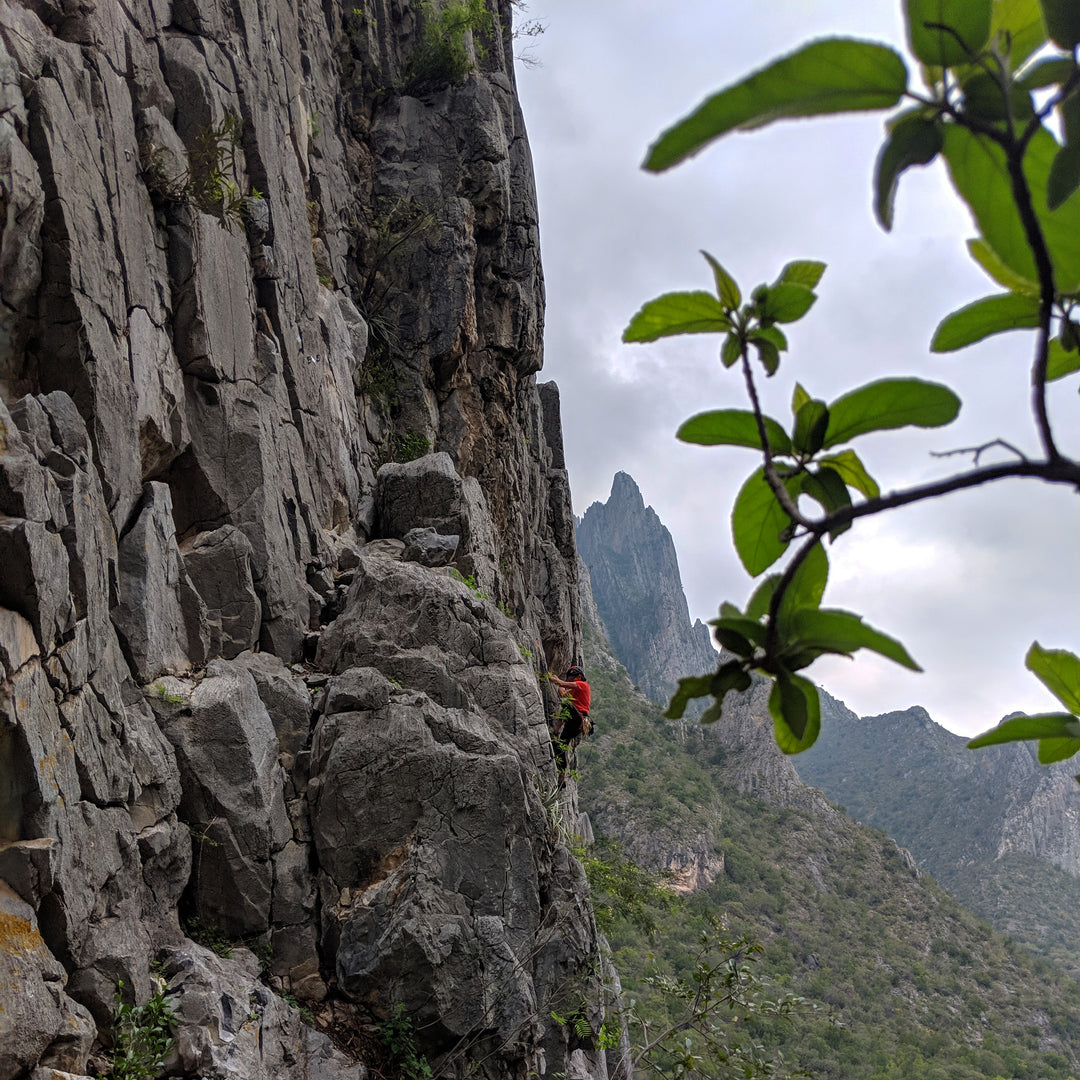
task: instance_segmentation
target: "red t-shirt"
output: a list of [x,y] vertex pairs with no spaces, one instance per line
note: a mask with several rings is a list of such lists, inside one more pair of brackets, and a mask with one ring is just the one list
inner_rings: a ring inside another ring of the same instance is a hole
[[590,710],[591,696],[591,692],[589,684],[583,680],[577,680],[572,683],[570,691],[570,698],[575,707],[583,714],[588,715]]

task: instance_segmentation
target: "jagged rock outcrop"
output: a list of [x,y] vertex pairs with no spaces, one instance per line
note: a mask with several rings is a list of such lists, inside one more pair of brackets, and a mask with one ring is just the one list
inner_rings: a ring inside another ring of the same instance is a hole
[[[0,931],[26,961],[18,978],[0,966],[0,1080],[46,1065],[78,1074],[109,1041],[116,988],[138,1003],[156,991],[150,963],[159,962],[179,1021],[174,1072],[182,1076],[357,1078],[346,1028],[383,1019],[399,1004],[417,1014],[419,1050],[490,1077],[568,1070],[572,1046],[549,1012],[592,990],[599,955],[583,879],[544,807],[556,785],[537,672],[581,655],[576,550],[554,385],[534,381],[541,362],[543,291],[529,153],[513,84],[510,0],[490,0],[494,27],[461,86],[412,67],[424,26],[438,11],[410,0],[374,0],[358,8],[301,0],[68,3],[63,0],[0,0],[0,792]],[[197,924],[261,947],[264,969],[211,956],[184,936]],[[452,579],[440,555],[399,562],[413,529],[459,536]],[[265,985],[307,1002],[338,1043],[317,1035]],[[603,1058],[576,1056],[598,1078]]]
[[702,674],[714,669],[718,659],[707,628],[700,620],[691,625],[673,541],[652,507],[647,507],[635,482],[627,473],[616,473],[607,503],[592,503],[576,526],[579,551],[590,572],[592,593],[613,651],[649,699],[666,704],[681,677]]

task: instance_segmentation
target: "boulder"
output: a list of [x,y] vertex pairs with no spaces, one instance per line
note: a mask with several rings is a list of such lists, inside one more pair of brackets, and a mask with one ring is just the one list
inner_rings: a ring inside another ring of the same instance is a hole
[[279,746],[272,722],[260,699],[254,679],[241,664],[217,659],[208,665],[205,678],[185,697],[174,693],[148,697],[175,751],[183,788],[179,814],[192,833],[193,869],[189,893],[195,915],[234,938],[264,932],[269,924],[273,886],[273,855],[282,849],[292,836],[284,801],[284,774],[278,762]]
[[428,567],[438,567],[447,565],[453,561],[460,539],[457,535],[443,536],[431,528],[414,528],[404,535],[405,549],[403,556],[404,561],[415,562]]
[[171,1070],[191,1076],[212,1076],[225,1080],[365,1080],[367,1073],[363,1065],[344,1056],[326,1036],[305,1023],[298,1009],[273,993],[260,981],[258,961],[246,950],[234,949],[234,959],[224,959],[191,942],[168,951],[161,969],[167,981],[167,998],[176,1018],[176,1042]]
[[403,464],[389,463],[381,467],[377,475],[376,501],[378,526],[382,536],[403,539],[412,529],[429,528],[442,535],[458,535],[460,539],[455,562],[462,574],[475,580],[478,588],[494,596],[496,588],[496,574],[499,563],[499,541],[482,491],[476,478],[459,476],[448,453],[440,451]]
[[56,1060],[62,1060],[78,1072],[84,1068],[96,1029],[88,1014],[63,993],[66,975],[63,967],[47,947],[40,933],[34,908],[20,899],[0,880],[0,1080],[13,1080],[41,1060],[51,1046],[55,1048]]

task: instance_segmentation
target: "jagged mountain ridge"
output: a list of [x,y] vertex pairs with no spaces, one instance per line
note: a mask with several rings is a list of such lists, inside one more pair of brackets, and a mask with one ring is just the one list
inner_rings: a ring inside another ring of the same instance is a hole
[[717,655],[707,627],[698,620],[691,625],[672,537],[651,506],[646,506],[638,486],[626,472],[615,474],[608,501],[591,505],[577,523],[577,540],[580,554],[589,571],[592,592],[613,652],[649,698],[666,704],[681,677],[701,674],[715,668]]
[[[529,149],[515,91],[510,0],[488,0],[492,32],[462,42],[464,78],[449,77],[421,47],[440,10],[413,0],[337,5],[311,0],[134,0],[130,3],[0,0],[0,775],[0,1078],[108,1071],[115,992],[145,1003],[160,971],[176,1020],[170,1075],[248,1080],[362,1080],[367,1070],[356,1054],[399,1005],[414,1026],[418,1050],[448,1072],[500,1078],[557,1071],[604,1078],[606,1060],[550,1019],[571,993],[591,1008],[602,962],[582,871],[552,827],[556,779],[545,719],[551,691],[536,676],[581,654],[576,553],[555,386],[535,382],[542,358],[543,284]],[[232,957],[217,956],[193,937],[231,945]]]

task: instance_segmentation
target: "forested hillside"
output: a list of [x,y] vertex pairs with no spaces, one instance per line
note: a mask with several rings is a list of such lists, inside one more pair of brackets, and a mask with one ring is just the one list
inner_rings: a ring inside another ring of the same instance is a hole
[[652,940],[639,928],[621,921],[610,934],[624,985],[646,1011],[665,1007],[644,980],[653,968],[686,971],[699,934],[712,916],[724,916],[734,932],[749,931],[766,945],[761,971],[778,989],[805,995],[818,1009],[772,1022],[751,1020],[750,1034],[814,1076],[850,1080],[981,1080],[988,1077],[1065,1078],[1075,1074],[1080,1043],[1080,986],[1065,973],[996,933],[915,868],[914,861],[884,833],[857,824],[809,789],[783,779],[785,760],[771,780],[760,756],[772,735],[759,716],[761,747],[746,743],[755,706],[752,694],[742,721],[707,728],[664,721],[657,706],[637,694],[622,668],[614,670],[594,632],[588,639],[597,733],[579,752],[580,789],[597,833],[618,839],[631,856],[656,868],[670,868],[684,893],[675,911],[654,913],[659,929]]
[[1031,949],[1076,974],[1080,969],[1080,850],[1080,796],[1069,761],[1050,767],[1038,765],[1032,746],[1012,745],[968,751],[964,739],[945,730],[919,708],[872,717],[859,717],[823,691],[823,729],[818,744],[793,760],[800,775],[861,821],[882,829],[912,851],[920,866],[972,910]]

